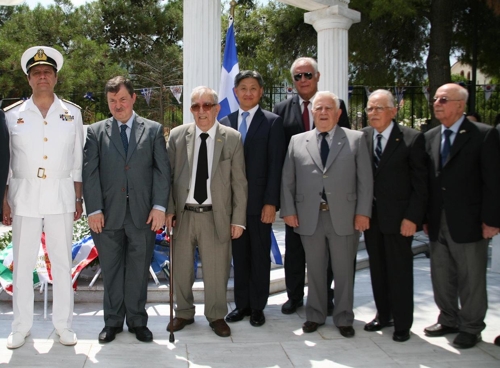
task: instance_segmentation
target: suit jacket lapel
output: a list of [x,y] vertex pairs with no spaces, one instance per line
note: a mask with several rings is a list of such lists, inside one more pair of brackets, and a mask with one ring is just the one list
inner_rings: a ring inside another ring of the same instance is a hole
[[323,171],[323,167],[321,158],[317,142],[317,139],[315,131],[311,131],[307,133],[307,139],[306,148],[310,155],[314,163]]
[[[218,125],[216,132],[214,146],[214,153],[212,167],[211,174],[210,178],[213,178],[218,167],[218,163],[219,163],[222,152],[222,150],[226,140],[226,136],[225,131],[220,130],[220,125]],[[211,182],[213,182],[212,179]]]
[[344,131],[341,127],[338,126],[335,130],[335,131],[330,149],[324,171],[326,172],[332,164],[344,146],[344,145],[346,141],[346,135]]
[[120,134],[117,122],[114,118],[111,118],[107,120],[105,129],[108,136],[110,140],[114,145],[118,151],[122,156],[125,161],[126,159],[125,150],[124,150],[122,141],[121,140]]
[[[397,124],[393,122],[393,128],[390,135],[387,143],[384,150],[380,161],[376,173],[382,168],[389,159],[396,149],[400,143],[402,138],[402,133]],[[371,140],[373,143],[373,135]]]
[[193,166],[193,162],[195,143],[196,136],[195,135],[196,130],[196,126],[197,125],[193,124],[188,129],[188,130],[187,134],[185,138],[187,154],[189,168],[189,172],[191,176]]
[[144,124],[144,122],[136,114],[136,117],[133,122],[129,141],[128,153],[127,158],[130,158],[131,156],[134,152],[143,134],[145,129]]
[[292,112],[294,116],[296,121],[298,122],[300,127],[300,131],[303,132],[305,131],[302,119],[302,114],[301,109],[299,96],[297,95],[293,97],[292,106]]
[[247,144],[247,142],[251,141],[252,137],[255,135],[259,128],[259,127],[264,119],[264,115],[260,107],[256,110],[256,111],[253,117],[245,139],[245,147]]
[[231,127],[236,130],[238,130],[238,120],[239,110],[237,110],[237,111],[228,115],[228,119],[230,122]]
[[436,129],[435,134],[431,137],[429,138],[429,142],[431,149],[431,158],[434,162],[434,169],[437,176],[440,171],[440,157],[441,135],[441,130],[440,126],[439,129]]
[[471,123],[466,119],[465,118],[463,122],[461,125],[456,137],[455,138],[453,143],[451,146],[450,153],[447,161],[446,164],[450,162],[456,155],[467,141],[469,140],[472,123]]
[[366,140],[368,147],[370,158],[372,164],[373,170],[375,173],[375,169],[373,161],[374,150],[373,145],[373,128],[369,126],[364,131]]

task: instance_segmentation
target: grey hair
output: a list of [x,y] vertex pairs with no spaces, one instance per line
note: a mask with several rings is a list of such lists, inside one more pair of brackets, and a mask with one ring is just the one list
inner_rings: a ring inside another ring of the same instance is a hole
[[212,99],[212,103],[217,104],[218,104],[218,96],[216,91],[208,87],[204,86],[199,86],[194,88],[191,94],[191,103],[192,101],[193,103],[195,98],[200,97],[204,95],[209,95]]
[[314,98],[312,105],[312,109],[314,109],[318,100],[319,97],[327,97],[331,98],[334,102],[336,109],[337,110],[338,110],[340,106],[339,97],[333,93],[329,91],[319,91],[321,92],[317,92]]
[[314,58],[308,57],[299,57],[301,58],[297,58],[293,63],[290,69],[290,72],[293,77],[295,68],[299,63],[304,62],[310,65],[314,70],[314,74],[317,74],[318,72],[318,66],[317,62]]
[[383,89],[379,89],[374,91],[370,94],[369,100],[368,98],[369,101],[371,97],[377,94],[383,95],[383,96],[387,97],[390,106],[388,107],[395,107],[395,100],[393,94],[388,90]]

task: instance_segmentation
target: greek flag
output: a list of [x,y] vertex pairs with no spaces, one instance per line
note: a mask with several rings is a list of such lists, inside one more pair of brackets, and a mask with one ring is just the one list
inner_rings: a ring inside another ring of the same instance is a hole
[[271,230],[271,255],[270,253],[271,259],[271,263],[279,265],[283,265],[283,262],[277,240],[272,229]]
[[221,75],[219,94],[219,103],[221,108],[217,118],[219,120],[238,109],[239,104],[233,91],[234,81],[235,76],[239,73],[239,68],[235,40],[233,18],[229,17],[229,24],[226,38]]

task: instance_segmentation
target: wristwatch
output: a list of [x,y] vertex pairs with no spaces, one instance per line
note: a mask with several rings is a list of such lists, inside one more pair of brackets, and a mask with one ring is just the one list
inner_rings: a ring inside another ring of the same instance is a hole
[[84,200],[83,197],[81,198],[76,198],[76,202],[82,202],[83,204]]

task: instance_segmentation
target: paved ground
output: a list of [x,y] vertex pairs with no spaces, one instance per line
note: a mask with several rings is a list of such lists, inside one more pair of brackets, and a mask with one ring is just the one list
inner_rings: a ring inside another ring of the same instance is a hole
[[287,299],[284,293],[272,295],[265,311],[267,321],[264,326],[257,328],[251,326],[247,319],[232,325],[232,336],[228,338],[217,337],[210,329],[203,315],[203,304],[197,305],[196,323],[175,334],[175,344],[168,343],[169,335],[165,330],[169,315],[169,304],[148,304],[149,325],[155,336],[154,342],[146,344],[138,342],[134,335],[125,331],[117,336],[116,340],[108,344],[98,344],[97,336],[103,326],[101,305],[93,303],[79,303],[75,305],[74,328],[80,341],[73,347],[63,347],[57,340],[50,321],[43,320],[43,303],[37,301],[35,322],[29,338],[22,348],[11,351],[5,347],[6,339],[10,331],[12,308],[9,302],[0,302],[0,364],[5,363],[15,367],[88,367],[98,365],[102,367],[239,367],[469,367],[500,367],[500,348],[491,343],[500,332],[500,274],[488,272],[489,309],[486,321],[487,327],[483,334],[483,341],[477,347],[467,350],[457,350],[450,345],[454,337],[428,338],[422,332],[423,328],[435,322],[437,314],[430,283],[429,260],[422,255],[415,257],[415,319],[410,340],[404,343],[392,342],[392,328],[385,329],[381,332],[371,333],[363,331],[363,325],[374,317],[375,311],[373,302],[368,268],[357,272],[355,290],[355,324],[356,336],[351,339],[343,338],[330,320],[313,334],[302,334],[301,326],[305,319],[304,307],[288,317],[280,313],[280,306]]

